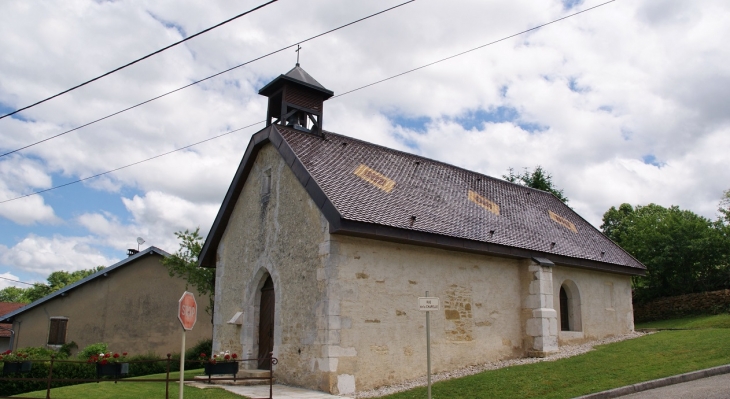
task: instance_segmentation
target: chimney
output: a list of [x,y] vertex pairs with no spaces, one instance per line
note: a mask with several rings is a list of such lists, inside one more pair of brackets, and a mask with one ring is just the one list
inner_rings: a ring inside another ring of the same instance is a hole
[[259,90],[259,94],[268,97],[267,126],[274,124],[284,125],[298,130],[310,132],[322,136],[323,102],[333,96],[333,92],[325,88],[297,64],[295,67],[285,74],[278,77]]
[[140,252],[136,249],[131,248],[133,249],[128,249],[127,252],[128,257],[130,257]]

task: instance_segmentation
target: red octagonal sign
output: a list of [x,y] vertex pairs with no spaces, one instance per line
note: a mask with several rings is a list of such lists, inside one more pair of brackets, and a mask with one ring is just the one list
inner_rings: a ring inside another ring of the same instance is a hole
[[182,325],[185,330],[192,330],[196,322],[197,318],[197,304],[194,297],[192,293],[186,291],[179,300],[178,317]]

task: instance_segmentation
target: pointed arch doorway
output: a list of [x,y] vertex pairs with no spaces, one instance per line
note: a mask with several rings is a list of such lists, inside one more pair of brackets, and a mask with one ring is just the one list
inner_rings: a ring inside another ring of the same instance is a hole
[[263,369],[268,370],[270,367],[270,354],[273,350],[274,342],[275,299],[275,294],[273,281],[270,275],[269,275],[261,289],[260,301],[259,328],[258,335],[259,339],[258,362],[258,369]]

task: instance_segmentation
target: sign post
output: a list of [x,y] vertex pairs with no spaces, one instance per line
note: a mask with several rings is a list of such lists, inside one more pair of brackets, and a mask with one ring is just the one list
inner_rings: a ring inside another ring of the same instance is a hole
[[179,301],[178,312],[178,318],[181,323],[183,328],[182,339],[182,344],[180,362],[179,393],[179,398],[183,399],[184,366],[186,345],[186,330],[192,330],[197,320],[197,304],[192,293],[185,291]]
[[438,297],[428,297],[429,293],[427,290],[424,297],[418,297],[419,311],[426,311],[426,327],[427,349],[427,381],[428,399],[431,399],[431,364],[430,341],[430,311],[440,311],[440,303]]

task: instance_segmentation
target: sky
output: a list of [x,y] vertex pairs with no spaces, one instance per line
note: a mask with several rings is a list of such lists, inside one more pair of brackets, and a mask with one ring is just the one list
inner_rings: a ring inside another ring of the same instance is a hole
[[[723,191],[730,188],[730,61],[730,2],[719,0],[617,0],[587,12],[416,71],[327,101],[324,108],[324,129],[409,152],[496,177],[541,165],[570,200],[569,205],[597,228],[604,212],[623,203],[675,205],[714,220]],[[44,281],[50,272],[108,266],[126,257],[126,248],[137,248],[136,237],[171,253],[178,249],[177,231],[198,229],[206,236],[252,134],[264,127],[258,124],[181,151],[76,184],[0,204],[0,277],[27,282]],[[196,33],[266,1],[167,1],[5,0],[0,7],[0,115],[34,103]],[[265,84],[294,67],[297,54],[290,48],[134,109],[0,158],[0,202],[111,170],[264,120],[267,101],[256,92]],[[402,1],[282,0],[86,86],[0,121],[0,153],[13,151],[397,4]],[[302,44],[300,65],[326,88],[340,94],[604,3],[592,0],[461,0],[419,0]],[[24,285],[0,278],[0,288]]]

